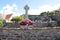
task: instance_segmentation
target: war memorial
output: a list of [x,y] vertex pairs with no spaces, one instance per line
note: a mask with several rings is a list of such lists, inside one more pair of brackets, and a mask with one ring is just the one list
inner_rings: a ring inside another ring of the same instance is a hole
[[[19,23],[11,22],[13,23],[8,23],[5,21],[3,21],[3,26],[4,27],[0,28],[0,40],[60,40],[60,27],[57,27],[57,21],[54,21],[49,18],[50,19],[46,21],[40,20],[35,20],[33,21],[32,19],[28,19],[30,18],[28,14],[29,6],[27,5],[26,4],[24,8],[25,10],[25,19],[20,22],[21,23],[17,22]],[[36,16],[35,15],[35,17],[36,17]]]

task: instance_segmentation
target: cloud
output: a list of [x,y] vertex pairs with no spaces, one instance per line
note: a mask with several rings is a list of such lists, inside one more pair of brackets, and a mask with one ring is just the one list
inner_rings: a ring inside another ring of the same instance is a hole
[[11,5],[7,5],[3,7],[3,11],[6,15],[7,14],[13,13],[13,9],[18,7],[15,5],[17,4],[12,4],[12,7]]
[[31,15],[39,15],[37,14],[41,12],[37,9],[31,9],[31,11],[30,9],[28,13]]
[[[28,12],[28,14],[33,15],[38,15],[42,12],[46,11],[50,11],[54,10],[59,9],[60,5],[60,3],[57,4],[52,6],[50,5],[45,4],[40,6],[40,7],[37,8],[39,9],[30,9]],[[2,10],[0,10],[0,13],[4,13],[5,15],[8,14],[13,13],[13,16],[21,15],[25,13],[26,12],[20,12],[16,4],[11,4],[13,5],[8,5],[4,6]]]
[[[4,15],[8,14],[13,13],[14,16],[17,12],[18,11],[19,11],[16,4],[11,4],[13,5],[5,5],[2,9],[1,11],[0,9],[0,13],[4,14]],[[14,10],[15,10],[15,11],[14,12]],[[18,14],[19,14],[19,13],[18,12]]]
[[33,9],[29,10],[29,14],[34,15],[39,15],[41,12],[50,11],[56,10],[60,8],[60,3],[57,4],[52,6],[50,5],[46,5],[48,4],[40,6],[38,9]]
[[15,4],[11,4],[13,5],[11,6],[16,8],[18,6]]

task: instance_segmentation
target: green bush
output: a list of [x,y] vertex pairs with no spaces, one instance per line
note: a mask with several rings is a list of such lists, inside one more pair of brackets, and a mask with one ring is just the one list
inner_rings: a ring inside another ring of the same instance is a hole
[[0,20],[0,26],[4,25],[3,24],[2,20],[1,22]]
[[3,24],[3,20],[1,18],[0,20],[0,26],[4,25]]
[[16,21],[17,22],[22,20],[22,18],[18,16],[14,17],[10,20],[12,21]]

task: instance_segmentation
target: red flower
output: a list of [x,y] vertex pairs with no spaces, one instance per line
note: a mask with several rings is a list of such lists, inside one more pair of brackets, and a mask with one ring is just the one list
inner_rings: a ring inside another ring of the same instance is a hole
[[26,24],[31,25],[34,23],[30,20],[22,20],[20,23],[20,25],[28,25]]

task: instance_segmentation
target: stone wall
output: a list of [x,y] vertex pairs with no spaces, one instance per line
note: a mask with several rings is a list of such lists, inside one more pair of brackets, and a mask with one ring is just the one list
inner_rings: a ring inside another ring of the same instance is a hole
[[[53,27],[57,26],[57,22],[55,21],[36,21],[33,25],[29,25],[28,27],[33,26],[34,28],[36,27],[40,28],[38,27]],[[13,22],[11,23],[7,23],[3,25],[3,27],[12,28],[20,27],[22,26],[18,23]],[[21,25],[24,26],[26,25]]]
[[37,27],[39,28],[40,27],[53,27],[57,26],[57,22],[55,21],[48,21],[42,22],[44,21],[37,21],[39,22],[34,22],[36,23],[32,26]]
[[0,31],[0,40],[55,40],[55,39],[60,37],[60,29],[55,29],[51,28],[49,29],[22,29],[16,30],[18,29],[14,30],[4,30]]

